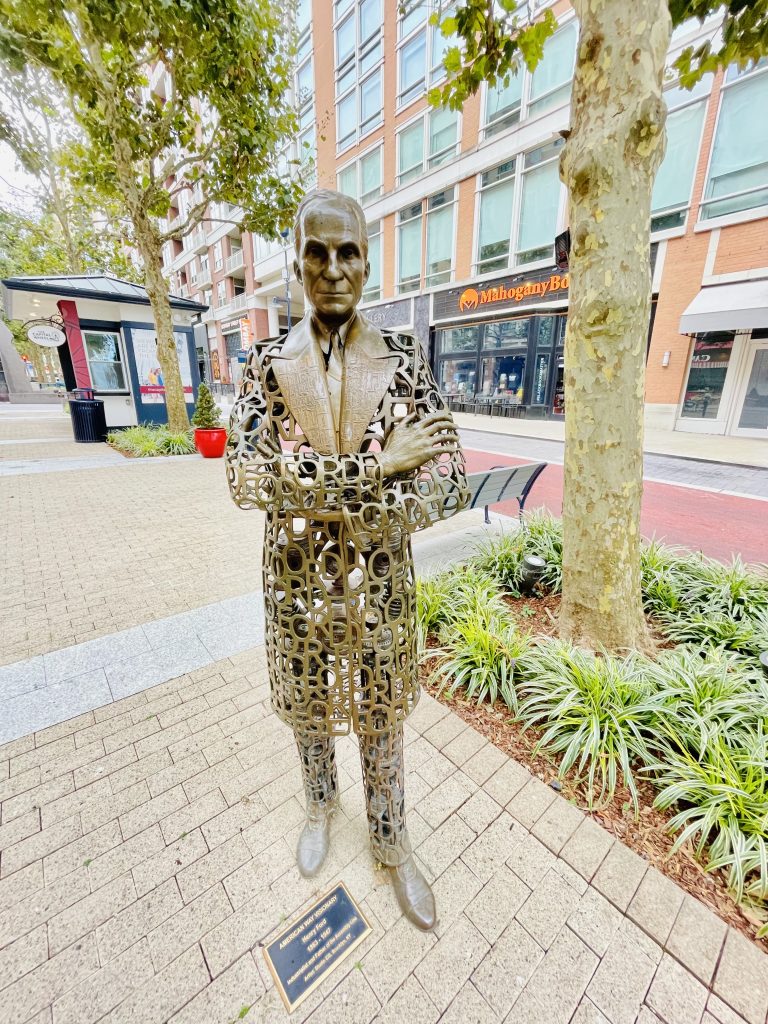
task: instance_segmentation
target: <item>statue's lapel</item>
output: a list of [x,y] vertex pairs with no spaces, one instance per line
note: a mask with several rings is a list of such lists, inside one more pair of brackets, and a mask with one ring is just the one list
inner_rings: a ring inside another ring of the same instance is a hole
[[330,454],[337,451],[336,433],[322,358],[310,330],[307,316],[288,335],[279,354],[272,358],[271,367],[289,410],[313,448],[321,454]]
[[340,452],[358,452],[365,433],[400,363],[400,357],[391,353],[380,332],[359,313],[351,328],[345,344],[344,369],[341,404]]

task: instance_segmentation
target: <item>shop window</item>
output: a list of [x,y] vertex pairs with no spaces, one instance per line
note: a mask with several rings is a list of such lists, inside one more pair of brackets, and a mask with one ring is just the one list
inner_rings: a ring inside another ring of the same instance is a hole
[[[763,430],[768,429],[768,347],[764,344],[754,350],[752,365],[749,369],[749,376],[743,403],[738,424],[738,429]],[[761,333],[766,337],[766,332],[753,332],[753,340]]]
[[509,261],[510,238],[515,185],[514,181],[515,161],[511,160],[481,175],[481,187],[476,269],[478,273],[507,268]]
[[483,358],[481,365],[481,378],[479,394],[483,396],[499,399],[504,399],[514,404],[522,404],[526,356],[525,352]]
[[656,177],[652,198],[652,231],[666,230],[681,226],[685,223],[698,159],[707,97],[711,88],[712,76],[708,74],[691,93],[676,86],[665,91],[664,95],[669,111],[666,124],[667,142],[665,155]]
[[438,373],[440,390],[444,395],[471,398],[475,395],[477,364],[476,357],[469,359],[444,359],[440,361]]
[[367,225],[368,237],[368,259],[370,266],[370,273],[363,292],[363,301],[372,301],[381,298],[381,246],[382,242],[381,227],[381,221]]
[[439,332],[438,339],[438,349],[440,353],[476,351],[479,342],[480,326],[469,326],[444,329]]
[[578,25],[575,19],[545,41],[542,59],[531,76],[530,93],[527,112],[529,116],[535,116],[549,109],[568,102],[570,98],[578,34]]
[[241,332],[238,330],[223,335],[225,344],[227,357],[230,358],[237,357],[241,350]]
[[530,318],[517,318],[486,325],[483,349],[494,349],[508,347],[523,346],[527,345],[531,320]]
[[531,383],[531,392],[529,404],[534,405],[545,405],[547,401],[547,389],[549,373],[550,353],[546,352],[537,351],[534,362],[533,377]]
[[430,197],[427,202],[427,252],[426,287],[432,287],[450,281],[452,274],[454,234],[453,226],[454,220],[454,189],[449,189]]
[[506,81],[502,80],[492,87],[487,88],[485,100],[485,136],[489,137],[515,124],[520,120],[523,77],[523,70],[521,69],[515,74],[511,74]]
[[553,258],[554,240],[557,229],[561,189],[558,165],[559,152],[563,143],[562,139],[525,154],[517,241],[516,262],[521,264]]
[[402,293],[419,290],[421,282],[422,243],[422,203],[420,202],[399,212],[397,229],[398,241],[398,292]]
[[701,214],[704,219],[721,216],[768,205],[768,117],[756,115],[756,111],[768,111],[768,62],[748,73],[731,79],[723,88],[720,109]]
[[118,333],[106,332],[82,331],[91,379],[94,389],[101,392],[127,391]]
[[681,414],[681,418],[694,419],[714,419],[718,417],[725,381],[733,346],[734,333],[709,333],[695,340]]

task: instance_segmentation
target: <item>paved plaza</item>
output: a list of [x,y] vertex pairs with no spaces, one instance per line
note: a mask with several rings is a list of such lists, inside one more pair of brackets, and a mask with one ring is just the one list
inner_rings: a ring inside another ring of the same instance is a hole
[[[0,655],[0,1023],[5,1024],[225,1024],[240,1019],[268,1024],[288,1019],[264,960],[261,947],[337,881],[344,881],[372,925],[372,934],[289,1018],[319,1024],[500,1024],[767,1024],[768,956],[425,693],[406,726],[409,829],[421,867],[434,886],[440,915],[434,934],[419,933],[401,916],[387,879],[370,858],[358,755],[352,739],[338,741],[342,808],[334,820],[330,859],[319,878],[304,881],[295,869],[294,850],[303,819],[303,793],[292,735],[270,712],[260,625],[259,514],[240,514],[228,501],[221,463],[192,457],[131,463],[96,445],[70,448],[68,420],[48,417],[0,419],[0,485],[3,543]],[[469,551],[484,529],[473,512],[419,538],[416,561],[422,568]],[[25,450],[38,468],[24,471]]]

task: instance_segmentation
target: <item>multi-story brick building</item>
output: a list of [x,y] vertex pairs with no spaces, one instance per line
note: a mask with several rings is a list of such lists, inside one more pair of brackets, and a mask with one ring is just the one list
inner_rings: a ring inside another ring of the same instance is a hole
[[[551,6],[560,24],[534,73],[524,70],[502,88],[484,88],[457,113],[429,108],[424,92],[443,78],[444,40],[429,22],[430,4],[421,0],[403,17],[395,0],[304,0],[299,15],[301,36],[296,81],[302,133],[298,152],[314,152],[317,184],[353,195],[363,204],[369,226],[371,274],[364,296],[365,313],[378,324],[415,330],[429,350],[441,388],[468,407],[546,416],[563,415],[563,343],[568,304],[568,277],[554,267],[554,238],[567,227],[566,193],[558,178],[558,155],[567,126],[578,26],[567,0],[538,0],[537,7]],[[653,425],[686,430],[768,437],[768,117],[768,60],[755,67],[710,74],[690,93],[679,88],[671,76],[667,90],[669,143],[654,191],[651,259],[654,302],[647,358],[647,419]],[[171,286],[212,305],[206,317],[214,377],[226,382],[238,376],[238,352],[254,337],[272,336],[287,326],[285,266],[294,260],[291,247],[253,238],[238,229],[236,211],[217,211],[232,222],[216,224],[167,256]],[[669,64],[680,49],[718,31],[715,20],[682,25],[673,35]],[[290,283],[292,317],[302,315],[300,288]]]

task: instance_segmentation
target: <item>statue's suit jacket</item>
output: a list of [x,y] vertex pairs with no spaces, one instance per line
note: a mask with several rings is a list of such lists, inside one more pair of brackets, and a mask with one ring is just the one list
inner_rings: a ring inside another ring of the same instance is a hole
[[323,735],[354,732],[371,735],[385,730],[408,715],[419,698],[415,583],[410,534],[460,510],[468,501],[463,453],[457,444],[419,469],[384,479],[378,455],[394,425],[414,411],[418,418],[445,407],[418,340],[411,335],[381,332],[358,313],[346,336],[339,427],[335,428],[323,362],[308,316],[285,336],[256,343],[249,353],[238,399],[232,413],[226,459],[231,496],[241,508],[266,511],[263,568],[267,653],[273,707],[281,719],[301,731]]

